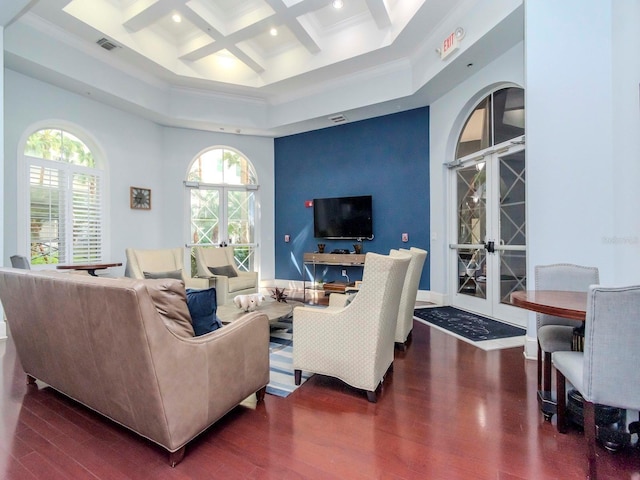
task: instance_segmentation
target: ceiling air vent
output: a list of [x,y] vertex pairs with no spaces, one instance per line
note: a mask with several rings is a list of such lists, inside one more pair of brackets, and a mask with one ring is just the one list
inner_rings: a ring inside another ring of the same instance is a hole
[[104,38],[99,39],[96,43],[103,48],[109,51],[119,47],[117,45],[111,41],[106,38],[102,37]]
[[344,115],[340,114],[339,114],[329,117],[329,120],[334,123],[337,124],[343,123],[347,121],[347,119]]

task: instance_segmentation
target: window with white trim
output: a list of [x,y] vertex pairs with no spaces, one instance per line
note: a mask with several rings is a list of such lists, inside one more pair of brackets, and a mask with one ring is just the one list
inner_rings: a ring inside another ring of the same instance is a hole
[[74,135],[61,129],[47,128],[33,133],[27,140],[24,152],[24,165],[27,170],[28,188],[28,210],[27,247],[32,265],[72,263],[88,263],[102,261],[104,224],[103,205],[103,194],[104,172],[97,165],[92,153],[85,143]]
[[256,236],[257,228],[258,191],[259,187],[255,170],[250,161],[239,152],[228,147],[213,147],[199,154],[191,163],[185,183],[189,191],[190,217],[190,237],[191,245],[217,246],[233,246],[237,269],[245,271],[255,271],[258,242]]

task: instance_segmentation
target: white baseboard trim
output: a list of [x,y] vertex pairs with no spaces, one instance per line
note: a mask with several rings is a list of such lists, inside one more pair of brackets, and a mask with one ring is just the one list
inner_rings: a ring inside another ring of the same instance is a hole
[[0,321],[0,340],[6,339],[7,337],[7,325],[5,320],[1,320],[3,321]]
[[537,360],[537,338],[531,337],[527,335],[525,339],[525,344],[524,355],[526,359],[531,360]]

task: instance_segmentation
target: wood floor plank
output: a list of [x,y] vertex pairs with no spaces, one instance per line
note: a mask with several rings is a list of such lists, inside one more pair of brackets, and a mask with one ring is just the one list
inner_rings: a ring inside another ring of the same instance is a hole
[[[583,479],[586,473],[584,437],[575,427],[565,435],[557,434],[554,423],[544,422],[536,403],[536,363],[523,358],[522,347],[486,352],[421,323],[415,323],[412,342],[406,352],[396,352],[393,372],[386,376],[377,404],[368,403],[365,393],[330,377],[315,375],[286,399],[269,395],[255,406],[239,406],[188,445],[185,458],[175,469],[168,466],[166,451],[41,384],[28,388],[11,340],[0,343],[3,371],[0,407],[4,419],[0,433],[0,477],[8,480],[42,478],[75,478],[129,480],[165,479],[172,480],[208,479],[315,479],[464,480]],[[640,452],[632,448],[612,454],[599,447],[598,466],[601,479],[640,479]]]

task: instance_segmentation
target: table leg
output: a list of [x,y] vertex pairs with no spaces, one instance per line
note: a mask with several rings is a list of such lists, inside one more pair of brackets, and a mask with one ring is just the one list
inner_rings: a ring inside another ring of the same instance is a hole
[[98,276],[95,269],[88,269],[87,271],[89,275],[96,277]]

